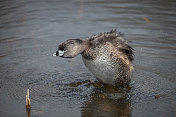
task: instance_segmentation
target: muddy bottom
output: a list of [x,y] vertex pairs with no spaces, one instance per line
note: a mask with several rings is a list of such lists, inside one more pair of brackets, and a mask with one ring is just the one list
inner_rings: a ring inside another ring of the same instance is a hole
[[[52,117],[57,117],[61,116],[66,117],[125,117],[172,117],[176,116],[176,38],[176,2],[172,0],[165,1],[161,0],[151,1],[153,0],[142,1],[132,0],[134,1],[126,0],[122,1],[116,0],[104,1],[106,0],[72,0],[62,1],[46,0],[42,1],[32,0],[21,1],[13,0],[0,1],[0,92],[0,117]],[[71,59],[67,59],[51,56],[56,51],[58,44],[67,39],[74,38],[85,38],[97,33],[109,31],[112,29],[118,29],[125,34],[124,38],[130,41],[130,45],[134,48],[134,65],[135,69],[129,89],[122,91],[107,87],[103,87],[96,79],[86,68],[83,63],[80,55]],[[27,89],[30,89],[31,107],[30,113],[26,113],[25,98]]]

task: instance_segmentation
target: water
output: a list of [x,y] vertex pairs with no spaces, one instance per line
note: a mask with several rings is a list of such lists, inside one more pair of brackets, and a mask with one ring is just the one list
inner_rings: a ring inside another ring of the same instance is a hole
[[[14,0],[5,0],[0,2],[0,117],[10,117],[15,116],[22,117],[26,116],[25,105],[25,100],[26,90],[30,88],[31,104],[31,117],[56,117],[60,116],[69,117],[108,117],[119,117],[123,116],[140,117],[154,117],[158,116],[163,117],[167,116],[172,117],[176,116],[176,43],[176,1],[172,0],[158,0],[154,1],[150,0],[145,1],[133,0],[107,0],[69,0],[65,1],[59,0],[45,0],[41,1],[35,0],[28,0],[24,1]],[[121,93],[105,88],[100,88],[95,78],[85,67],[82,62],[80,55],[72,59],[64,59],[51,56],[56,50],[58,44],[67,39],[72,38],[85,38],[98,33],[108,31],[116,28],[125,34],[125,38],[130,41],[130,45],[135,49],[135,58],[134,62],[135,67],[135,71],[132,78],[131,89],[125,93]]]

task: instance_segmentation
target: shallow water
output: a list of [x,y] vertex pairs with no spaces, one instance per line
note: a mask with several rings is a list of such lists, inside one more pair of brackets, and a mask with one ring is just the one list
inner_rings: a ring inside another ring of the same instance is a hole
[[[137,117],[176,116],[176,26],[176,1],[172,0],[158,0],[154,1],[150,0],[145,1],[131,0],[107,0],[69,0],[65,1],[59,0],[42,0],[44,1],[30,0],[23,1],[15,0],[5,0],[0,2],[0,92],[0,117],[22,117],[26,116],[25,105],[25,100],[26,90],[30,88],[31,106],[31,117],[56,117],[60,116],[69,117],[108,117],[117,117],[126,116]],[[123,93],[105,88],[101,88],[94,77],[85,67],[82,62],[80,55],[72,59],[65,59],[51,56],[55,52],[58,44],[67,39],[72,38],[85,38],[98,33],[108,31],[115,28],[126,34],[125,38],[130,41],[130,45],[135,49],[135,58],[134,62],[135,67],[135,71],[132,78],[131,89]]]

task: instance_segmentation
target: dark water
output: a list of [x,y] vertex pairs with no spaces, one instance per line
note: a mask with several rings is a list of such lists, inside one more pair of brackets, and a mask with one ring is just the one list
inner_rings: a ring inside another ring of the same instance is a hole
[[[27,117],[25,109],[25,100],[26,90],[30,88],[31,104],[32,108],[31,113],[32,117],[82,117],[124,117],[128,116],[135,117],[172,117],[176,116],[176,0],[147,0],[143,1],[137,0],[107,0],[62,0],[27,0],[23,1],[17,0],[1,0],[0,3],[0,117]],[[85,67],[82,62],[80,55],[72,59],[64,59],[51,56],[56,50],[58,44],[67,39],[72,38],[85,38],[97,33],[108,31],[117,27],[121,32],[125,33],[125,38],[130,41],[135,51],[135,58],[134,63],[135,67],[135,71],[132,78],[131,89],[125,93],[121,93],[105,88],[99,88],[94,77]]]

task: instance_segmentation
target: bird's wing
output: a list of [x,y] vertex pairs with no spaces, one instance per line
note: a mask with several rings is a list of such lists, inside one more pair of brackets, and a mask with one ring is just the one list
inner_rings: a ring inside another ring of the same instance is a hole
[[94,35],[88,38],[89,41],[93,43],[94,46],[98,46],[100,44],[104,44],[102,43],[108,42],[112,43],[115,48],[119,51],[126,55],[131,62],[133,59],[133,49],[130,45],[129,47],[128,41],[127,41],[123,38],[123,34],[122,33],[115,30],[111,30],[110,32],[101,33],[96,35]]

